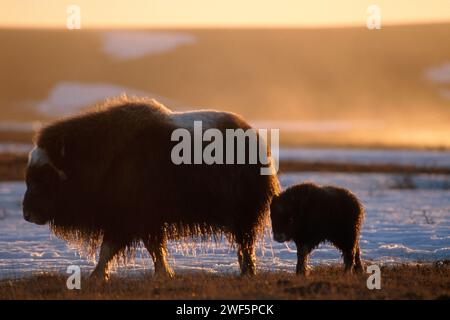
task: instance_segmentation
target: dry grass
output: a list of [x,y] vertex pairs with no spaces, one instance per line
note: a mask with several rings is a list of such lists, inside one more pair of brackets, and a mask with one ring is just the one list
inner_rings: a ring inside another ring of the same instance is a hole
[[151,276],[122,278],[113,277],[108,283],[102,283],[83,278],[81,290],[66,290],[66,278],[61,275],[44,275],[18,280],[4,280],[0,282],[0,299],[450,299],[450,269],[448,264],[435,265],[431,266],[411,266],[383,267],[381,271],[382,281],[380,290],[369,290],[366,286],[367,274],[359,275],[344,275],[341,268],[335,267],[316,267],[307,278],[298,277],[291,273],[262,273],[255,277],[251,278],[232,275],[215,275],[203,273],[197,273],[178,275],[172,280],[156,278]]

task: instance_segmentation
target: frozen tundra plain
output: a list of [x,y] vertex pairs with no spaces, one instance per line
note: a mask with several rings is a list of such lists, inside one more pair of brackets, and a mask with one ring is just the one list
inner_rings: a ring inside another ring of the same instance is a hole
[[[419,174],[406,176],[398,174],[367,174],[302,172],[279,175],[283,188],[296,183],[311,181],[322,184],[335,184],[352,189],[365,205],[366,217],[360,240],[363,258],[366,262],[383,264],[402,263],[427,263],[450,258],[450,176]],[[0,278],[17,278],[45,272],[65,272],[69,265],[79,265],[84,273],[94,268],[96,262],[80,255],[75,248],[71,247],[51,234],[47,226],[37,226],[22,219],[21,203],[25,188],[24,182],[0,182]],[[183,243],[169,242],[169,261],[176,272],[180,273],[201,270],[207,272],[225,272],[238,273],[238,265],[235,250],[224,240],[217,243],[209,242],[198,244],[193,239]],[[449,166],[449,154],[445,152],[381,151],[352,150],[348,151],[328,150],[286,150],[281,152],[281,159],[288,158],[312,159],[317,162],[326,159],[339,159],[344,162],[355,163],[372,163],[387,162],[395,164],[413,164],[421,166]],[[264,239],[259,242],[257,249],[258,269],[266,271],[294,271],[296,262],[296,252],[294,243],[281,244],[272,241],[270,230],[267,230]],[[134,261],[114,267],[114,271],[121,275],[128,274],[137,275],[152,271],[153,266],[145,250],[138,250]],[[311,265],[327,265],[341,263],[339,253],[332,246],[324,244],[314,251],[310,260]]]

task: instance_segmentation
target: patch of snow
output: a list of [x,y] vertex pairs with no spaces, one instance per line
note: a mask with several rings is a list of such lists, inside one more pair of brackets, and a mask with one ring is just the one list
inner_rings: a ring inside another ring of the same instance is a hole
[[147,55],[165,53],[173,50],[178,47],[185,45],[190,45],[196,43],[196,37],[193,35],[188,33],[174,32],[161,32],[159,31],[149,32],[115,31],[101,32],[103,44],[103,51],[110,56],[118,60],[126,60],[140,58]]
[[439,94],[443,99],[450,100],[450,89],[440,89],[439,92]]
[[430,81],[436,84],[446,84],[450,83],[450,62],[447,62],[440,65],[431,67],[426,70],[425,73],[425,77]]
[[111,84],[97,83],[90,83],[68,82],[63,81],[55,85],[45,100],[36,103],[36,107],[39,112],[52,116],[65,116],[75,114],[81,109],[102,101],[108,98],[119,96],[123,94],[138,97],[149,97],[154,98],[163,102],[168,100],[163,97],[146,92]]

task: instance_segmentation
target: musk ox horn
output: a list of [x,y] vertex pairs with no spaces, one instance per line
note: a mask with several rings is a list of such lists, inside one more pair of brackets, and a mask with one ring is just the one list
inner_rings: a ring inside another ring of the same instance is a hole
[[28,167],[37,167],[42,166],[47,164],[51,166],[58,174],[61,180],[63,180],[67,179],[65,172],[55,167],[50,160],[49,156],[45,150],[39,147],[35,146],[31,151],[29,154],[28,159]]

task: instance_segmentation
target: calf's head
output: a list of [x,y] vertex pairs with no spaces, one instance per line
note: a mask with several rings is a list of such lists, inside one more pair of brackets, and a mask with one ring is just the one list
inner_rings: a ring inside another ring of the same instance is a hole
[[270,209],[273,234],[274,238],[277,242],[283,242],[292,240],[294,233],[294,217],[295,211],[291,203],[288,202],[285,196],[281,195],[279,196],[275,196],[272,200]]
[[45,150],[37,147],[30,152],[28,165],[26,172],[26,190],[23,201],[23,215],[25,220],[34,223],[41,225],[45,224],[51,220],[55,215],[58,208],[59,193],[61,188],[61,185],[65,177],[64,173],[56,168],[51,162]]

